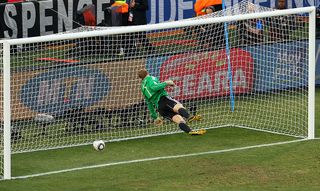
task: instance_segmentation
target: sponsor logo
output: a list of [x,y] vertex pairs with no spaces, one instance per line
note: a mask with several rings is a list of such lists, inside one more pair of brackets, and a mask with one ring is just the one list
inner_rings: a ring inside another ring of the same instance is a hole
[[[308,62],[307,51],[308,41],[292,41],[294,42],[268,45],[262,45],[260,50],[255,54],[253,46],[249,51],[253,52],[256,60],[260,60],[255,65],[255,84],[254,91],[267,91],[271,90],[282,89],[281,90],[293,87],[300,87],[308,85]],[[261,52],[263,49],[264,53]]]
[[49,113],[54,114],[61,113],[67,110],[81,107],[82,108],[88,107],[104,99],[104,97],[108,94],[110,85],[107,76],[98,70],[96,69],[91,69],[84,67],[69,67],[54,70],[50,70],[46,72],[37,75],[31,79],[30,79],[20,88],[20,99],[25,106],[35,111],[42,113]]
[[[176,86],[172,88],[168,88],[168,93],[178,99],[189,99],[214,96],[224,96],[230,94],[230,79],[228,73],[228,64],[225,50],[218,50],[220,51],[206,52],[202,53],[184,54],[177,55],[170,57],[161,65],[160,80],[163,81],[169,79],[173,80],[176,84]],[[253,86],[253,70],[254,68],[253,59],[250,53],[239,48],[230,49],[230,62],[232,70],[233,89],[235,94],[243,93],[251,91]]]
[[278,83],[282,83],[288,81],[292,83],[298,81],[299,83],[300,79],[304,79],[306,73],[304,72],[305,68],[305,63],[307,63],[307,59],[305,54],[306,50],[307,49],[301,48],[301,50],[291,50],[281,51],[276,54],[276,63],[277,63],[273,77],[273,80]]

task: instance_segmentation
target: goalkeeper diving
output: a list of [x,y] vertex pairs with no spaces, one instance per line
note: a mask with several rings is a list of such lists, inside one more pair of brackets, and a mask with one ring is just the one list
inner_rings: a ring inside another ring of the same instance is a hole
[[206,133],[206,129],[193,130],[187,125],[186,120],[189,122],[196,120],[200,120],[201,116],[197,115],[191,116],[188,112],[180,102],[170,97],[164,87],[171,86],[176,86],[172,80],[168,80],[161,83],[156,77],[152,76],[144,69],[143,69],[138,72],[139,77],[142,81],[141,86],[141,90],[147,103],[148,108],[151,114],[151,116],[154,120],[155,125],[162,125],[163,121],[158,114],[159,113],[162,117],[174,122],[174,123],[178,124],[179,128],[190,135],[202,135]]

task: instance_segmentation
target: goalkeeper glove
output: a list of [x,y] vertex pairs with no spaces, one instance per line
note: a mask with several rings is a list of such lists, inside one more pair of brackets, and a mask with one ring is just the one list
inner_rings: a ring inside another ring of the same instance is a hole
[[163,124],[163,120],[159,117],[158,118],[154,120],[154,124],[157,126],[161,126]]
[[168,80],[164,82],[169,86],[175,86],[175,84],[172,80]]

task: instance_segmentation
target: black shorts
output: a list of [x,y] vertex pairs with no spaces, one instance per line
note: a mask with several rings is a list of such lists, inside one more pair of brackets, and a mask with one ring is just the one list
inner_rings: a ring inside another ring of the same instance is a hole
[[172,110],[176,104],[181,104],[178,101],[173,99],[168,96],[162,96],[159,101],[158,104],[158,111],[161,116],[170,120],[172,120],[172,117],[176,115],[178,114]]

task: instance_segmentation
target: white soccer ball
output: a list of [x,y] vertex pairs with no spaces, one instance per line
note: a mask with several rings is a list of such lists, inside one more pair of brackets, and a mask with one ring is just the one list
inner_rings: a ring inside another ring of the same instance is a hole
[[104,150],[105,146],[105,144],[103,140],[97,140],[93,142],[93,148],[98,151],[100,151]]

